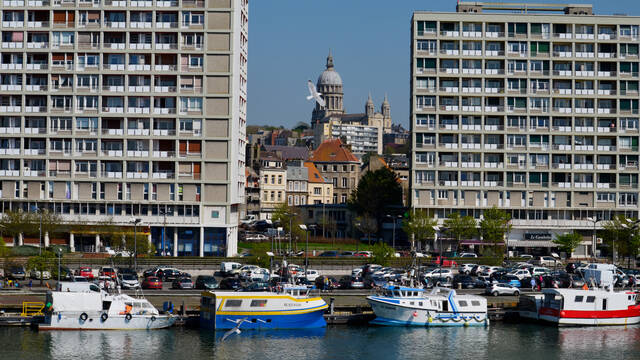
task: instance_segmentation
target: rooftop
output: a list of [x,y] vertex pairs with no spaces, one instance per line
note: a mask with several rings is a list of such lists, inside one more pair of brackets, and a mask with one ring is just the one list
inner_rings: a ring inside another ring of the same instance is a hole
[[313,153],[309,160],[315,162],[359,162],[358,158],[352,153],[348,147],[344,145],[340,139],[331,139],[323,142]]
[[304,165],[308,170],[308,182],[313,183],[327,183],[328,181],[322,177],[321,173],[319,171],[316,167],[314,163],[310,162],[305,162]]

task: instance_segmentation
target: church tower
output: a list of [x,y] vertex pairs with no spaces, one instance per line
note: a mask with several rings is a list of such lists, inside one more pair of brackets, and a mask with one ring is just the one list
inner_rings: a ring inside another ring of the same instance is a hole
[[373,117],[375,113],[375,109],[374,104],[371,97],[371,94],[369,93],[368,99],[365,105],[365,113],[368,118],[369,118]]
[[317,90],[325,101],[325,107],[321,108],[319,104],[316,103],[312,115],[312,128],[323,118],[332,114],[340,114],[344,113],[343,100],[343,91],[342,80],[339,74],[335,71],[333,59],[331,52],[329,50],[329,54],[326,60],[326,69],[318,78],[316,86]]
[[385,97],[383,102],[381,106],[381,112],[383,116],[383,123],[384,133],[390,133],[391,131],[392,123],[390,111],[390,105],[388,101],[387,95],[385,93]]

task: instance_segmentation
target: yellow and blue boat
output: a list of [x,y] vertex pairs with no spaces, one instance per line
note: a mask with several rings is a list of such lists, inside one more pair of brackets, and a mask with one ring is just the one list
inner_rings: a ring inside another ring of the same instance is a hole
[[327,326],[323,315],[328,306],[321,297],[310,297],[308,287],[285,285],[279,291],[259,292],[242,292],[208,291],[201,293],[200,324],[202,328],[221,330],[234,329],[239,323],[243,329],[298,329],[319,328]]

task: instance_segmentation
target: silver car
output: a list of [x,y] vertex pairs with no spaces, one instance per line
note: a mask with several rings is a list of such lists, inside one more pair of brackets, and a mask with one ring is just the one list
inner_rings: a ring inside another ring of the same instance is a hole
[[520,290],[516,287],[506,284],[496,283],[487,285],[485,289],[485,294],[490,295],[496,296],[503,295],[510,295],[519,296]]

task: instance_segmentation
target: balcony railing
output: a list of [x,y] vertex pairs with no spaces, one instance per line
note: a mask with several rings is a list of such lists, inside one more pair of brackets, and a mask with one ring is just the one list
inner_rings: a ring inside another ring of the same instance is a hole
[[126,176],[128,179],[145,179],[149,178],[149,173],[147,172],[128,172],[127,171]]
[[171,171],[154,171],[152,175],[152,178],[155,179],[172,179],[175,177],[175,173]]

